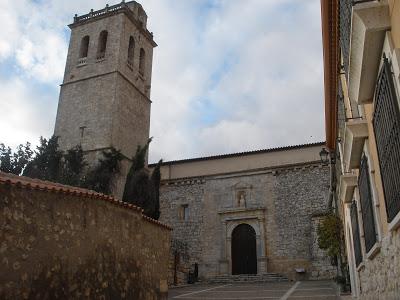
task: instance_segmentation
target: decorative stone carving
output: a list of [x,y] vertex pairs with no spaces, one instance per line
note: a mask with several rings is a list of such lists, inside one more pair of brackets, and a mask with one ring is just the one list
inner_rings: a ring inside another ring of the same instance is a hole
[[246,203],[245,192],[240,192],[239,195],[238,203],[238,207],[242,207],[242,208],[246,207]]

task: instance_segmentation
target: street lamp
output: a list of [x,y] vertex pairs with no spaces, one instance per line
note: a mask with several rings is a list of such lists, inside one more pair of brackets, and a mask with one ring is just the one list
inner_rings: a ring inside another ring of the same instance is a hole
[[324,148],[323,147],[319,154],[321,159],[321,162],[324,164],[328,164],[329,160],[328,158],[329,152]]

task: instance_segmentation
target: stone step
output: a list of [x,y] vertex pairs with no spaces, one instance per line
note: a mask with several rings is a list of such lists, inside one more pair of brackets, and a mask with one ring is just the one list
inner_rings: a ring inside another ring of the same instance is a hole
[[268,273],[264,274],[254,274],[232,275],[219,275],[213,278],[206,280],[210,283],[219,283],[240,282],[279,282],[288,281],[287,277],[284,276],[280,274],[272,273]]

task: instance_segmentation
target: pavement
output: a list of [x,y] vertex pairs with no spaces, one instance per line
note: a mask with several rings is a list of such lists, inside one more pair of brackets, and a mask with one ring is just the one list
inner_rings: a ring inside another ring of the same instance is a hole
[[262,283],[243,283],[221,284],[207,285],[199,284],[178,288],[170,288],[168,299],[185,300],[194,299],[201,300],[199,299],[237,300],[241,299],[252,300],[268,299],[289,300],[300,300],[304,299],[317,300],[323,300],[340,299],[337,293],[337,287],[335,283],[331,281],[299,281],[295,282],[284,282]]

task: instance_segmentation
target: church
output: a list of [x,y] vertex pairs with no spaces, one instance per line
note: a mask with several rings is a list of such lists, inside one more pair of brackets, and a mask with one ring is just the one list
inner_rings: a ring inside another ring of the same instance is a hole
[[[317,229],[322,217],[326,212],[329,186],[329,167],[320,162],[319,153],[324,143],[315,143],[237,153],[164,162],[161,167],[162,181],[160,192],[160,221],[172,227],[171,264],[171,282],[184,281],[195,265],[200,279],[207,279],[244,274],[252,274],[260,277],[272,273],[292,279],[325,279],[333,277],[336,269],[322,250],[318,248]],[[71,35],[64,77],[61,87],[54,134],[59,137],[60,149],[66,150],[80,143],[90,164],[96,161],[102,150],[114,147],[120,150],[124,158],[122,162],[121,173],[115,181],[114,196],[121,198],[130,161],[138,145],[144,145],[149,137],[151,101],[151,85],[153,49],[157,46],[152,33],[147,29],[147,14],[138,2],[124,2],[93,11],[81,16],[76,15],[70,27]]]

